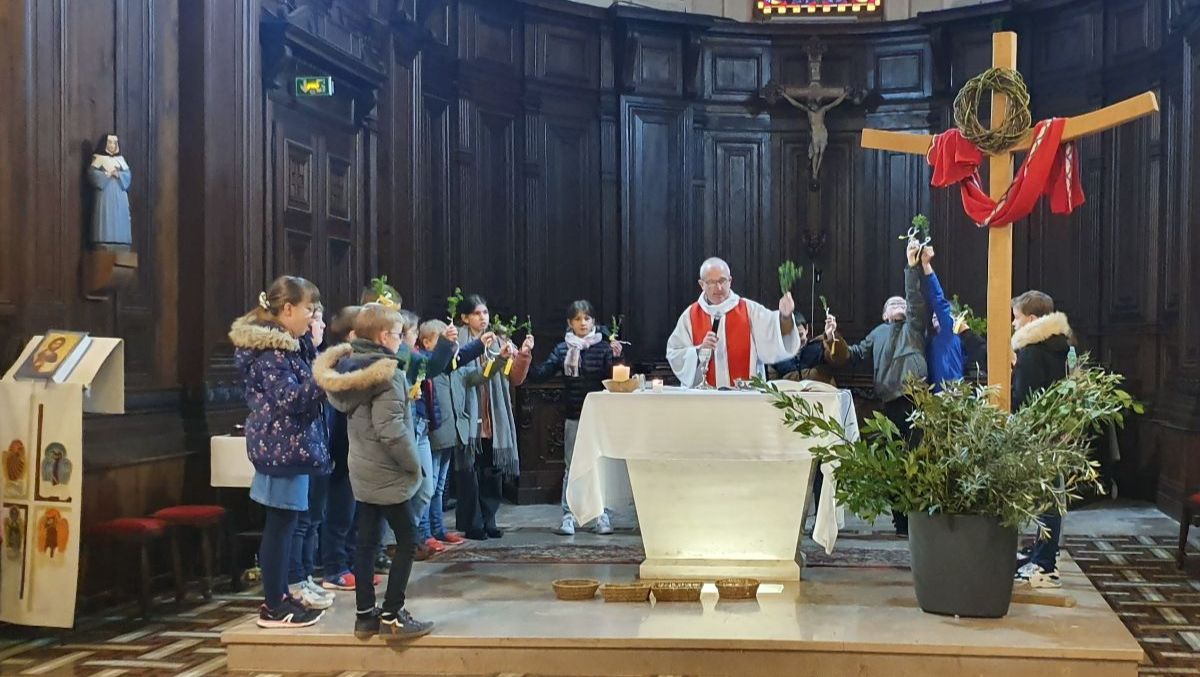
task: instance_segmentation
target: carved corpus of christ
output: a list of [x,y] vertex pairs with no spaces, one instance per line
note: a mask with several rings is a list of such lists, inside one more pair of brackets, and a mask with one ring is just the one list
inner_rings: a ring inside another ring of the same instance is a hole
[[865,96],[865,92],[846,87],[825,87],[821,81],[821,63],[826,47],[813,36],[806,45],[809,67],[809,83],[803,87],[784,86],[772,80],[759,93],[770,105],[774,105],[781,99],[806,113],[809,120],[811,137],[808,154],[811,168],[810,189],[816,191],[819,187],[819,171],[828,142],[829,136],[825,120],[826,113],[849,98],[855,103],[861,103]]

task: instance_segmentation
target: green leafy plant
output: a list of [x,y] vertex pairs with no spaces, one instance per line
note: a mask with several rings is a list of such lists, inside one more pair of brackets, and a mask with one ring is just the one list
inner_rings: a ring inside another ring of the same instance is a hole
[[447,297],[447,311],[449,320],[453,324],[457,317],[457,308],[464,298],[463,292],[460,287],[455,287],[453,294]]
[[522,321],[515,315],[509,320],[505,320],[502,315],[496,315],[491,318],[490,323],[491,329],[498,335],[510,338],[523,329],[528,333],[532,333],[532,326],[530,318],[527,316],[526,320]]
[[912,218],[912,226],[907,230],[906,234],[900,236],[898,239],[912,241],[916,242],[923,247],[929,244],[932,239],[930,231],[930,224],[928,218],[922,214],[918,214]]
[[613,315],[610,320],[609,331],[610,331],[609,340],[612,341],[620,341],[619,337],[621,326],[624,320],[624,315]]
[[984,336],[987,332],[987,322],[986,318],[978,316],[972,307],[960,301],[958,295],[953,295],[950,303],[952,316],[957,320],[961,318],[965,325],[974,333],[979,336]]
[[386,275],[382,275],[371,280],[371,286],[377,298],[376,302],[392,307],[398,307],[399,305],[396,301],[399,295],[396,289],[388,283],[388,279]]
[[1102,492],[1095,461],[1089,458],[1089,437],[1107,425],[1123,426],[1126,412],[1142,413],[1142,406],[1119,387],[1124,378],[1088,364],[1085,356],[1078,371],[1033,396],[1021,410],[1011,415],[992,404],[989,389],[962,382],[948,383],[940,394],[932,392],[927,384],[911,381],[905,386],[916,407],[910,420],[921,441],[911,449],[892,422],[878,412],[865,422],[859,439],[850,439],[842,426],[796,392],[783,391],[759,378],[754,384],[783,412],[785,425],[797,433],[820,440],[812,451],[820,463],[836,463],[837,499],[855,513],[869,520],[891,511],[981,515],[998,518],[1005,526],[1019,527],[1046,513],[1065,513],[1069,502],[1086,489]]
[[830,309],[825,296],[821,295],[818,297],[822,305],[823,311],[826,316],[830,315]]
[[778,271],[779,280],[781,291],[781,296],[789,293],[795,284],[801,277],[803,273],[803,267],[797,266],[792,260],[786,260],[779,266]]

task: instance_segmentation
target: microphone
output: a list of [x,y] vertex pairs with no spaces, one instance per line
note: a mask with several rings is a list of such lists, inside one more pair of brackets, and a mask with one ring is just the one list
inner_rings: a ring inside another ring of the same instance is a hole
[[714,333],[718,333],[723,314],[718,313],[713,316],[712,331]]

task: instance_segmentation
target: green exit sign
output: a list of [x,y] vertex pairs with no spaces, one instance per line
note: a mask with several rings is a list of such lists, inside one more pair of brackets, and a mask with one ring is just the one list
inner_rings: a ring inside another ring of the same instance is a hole
[[295,78],[295,92],[297,96],[332,96],[334,93],[334,84],[332,76],[305,76]]

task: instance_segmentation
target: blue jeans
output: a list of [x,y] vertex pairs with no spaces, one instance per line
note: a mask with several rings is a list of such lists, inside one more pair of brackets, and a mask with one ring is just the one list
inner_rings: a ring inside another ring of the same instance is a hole
[[318,476],[310,476],[308,491],[308,510],[299,512],[291,548],[289,572],[289,583],[299,583],[314,574],[318,552],[319,536],[326,513],[326,505],[330,479],[328,475]]
[[453,448],[447,448],[432,451],[433,481],[434,485],[432,498],[428,508],[419,525],[419,532],[424,540],[434,537],[441,539],[446,536],[443,509],[443,500],[449,471],[453,454]]
[[1039,519],[1049,531],[1049,537],[1043,536],[1040,529],[1031,554],[1030,561],[1048,572],[1056,570],[1056,563],[1059,550],[1062,530],[1063,516],[1057,513],[1039,515]]
[[356,505],[348,475],[343,473],[331,475],[327,495],[325,519],[320,532],[320,548],[324,577],[332,577],[350,570],[353,562],[353,549],[352,530]]
[[421,523],[425,520],[434,492],[435,484],[433,466],[432,452],[428,435],[428,422],[425,418],[416,417],[414,428],[416,434],[417,450],[422,472],[421,482],[416,493],[408,502],[412,512],[413,540],[415,545],[422,545],[425,539],[422,535]]
[[273,609],[278,608],[288,593],[288,570],[292,545],[299,511],[264,506],[265,518],[259,552],[259,565],[261,569],[262,577],[264,600],[268,608]]

